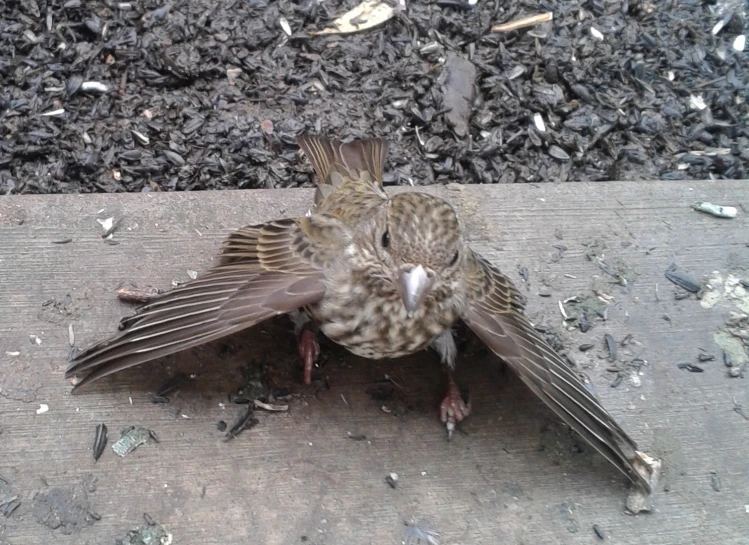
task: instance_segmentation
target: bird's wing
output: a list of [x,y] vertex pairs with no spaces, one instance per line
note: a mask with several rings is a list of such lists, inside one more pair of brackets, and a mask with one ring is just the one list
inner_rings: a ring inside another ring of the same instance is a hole
[[621,428],[587,388],[581,379],[533,327],[523,315],[524,298],[501,272],[478,254],[471,252],[467,260],[467,284],[468,288],[467,307],[462,319],[487,346],[513,369],[527,386],[566,423],[633,482],[650,492],[650,486],[632,464],[639,457],[636,444]]
[[388,144],[386,140],[378,138],[358,139],[347,143],[316,135],[299,135],[297,139],[298,144],[311,163],[318,177],[318,190],[315,197],[315,204],[319,203],[326,198],[346,181],[363,182],[370,184],[371,188],[381,193],[383,168],[388,148]]
[[211,341],[250,327],[264,320],[319,301],[325,294],[324,269],[341,251],[348,238],[335,219],[320,214],[307,218],[282,220],[242,228],[230,235],[224,244],[220,263],[197,278],[159,296],[137,310],[136,314],[121,320],[118,334],[79,353],[71,362],[66,372],[66,378],[84,372],[90,372],[75,388],[117,371]]

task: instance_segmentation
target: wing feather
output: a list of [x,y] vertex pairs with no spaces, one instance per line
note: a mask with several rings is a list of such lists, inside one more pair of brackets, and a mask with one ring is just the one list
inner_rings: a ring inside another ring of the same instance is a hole
[[323,215],[308,218],[283,220],[242,228],[231,234],[225,242],[220,256],[221,262],[194,280],[161,295],[139,308],[134,315],[124,318],[116,335],[81,352],[71,361],[66,373],[66,377],[89,372],[74,389],[115,372],[224,337],[250,327],[276,315],[287,313],[319,301],[325,294],[324,269],[340,253],[348,238],[337,220]]
[[468,305],[462,319],[493,352],[507,362],[529,388],[566,423],[629,479],[649,492],[651,486],[634,467],[633,461],[639,458],[636,444],[616,422],[587,388],[581,379],[533,327],[523,314],[524,300],[512,283],[496,268],[478,254],[471,252],[467,266]]

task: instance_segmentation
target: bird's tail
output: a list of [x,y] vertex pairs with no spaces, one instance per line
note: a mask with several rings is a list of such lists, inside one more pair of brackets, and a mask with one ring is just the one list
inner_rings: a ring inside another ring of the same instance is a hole
[[322,136],[312,135],[301,135],[296,138],[299,146],[309,159],[317,175],[318,181],[318,189],[315,196],[316,204],[327,197],[336,187],[340,186],[346,177],[370,181],[378,186],[382,186],[383,167],[387,151],[388,144],[384,139],[376,138],[360,139],[345,143],[338,140],[332,140]]

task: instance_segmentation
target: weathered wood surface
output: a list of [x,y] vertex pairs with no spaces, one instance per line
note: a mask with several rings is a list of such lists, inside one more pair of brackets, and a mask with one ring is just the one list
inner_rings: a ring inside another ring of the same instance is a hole
[[[311,190],[171,194],[3,197],[0,206],[0,473],[20,496],[21,506],[0,522],[0,544],[107,544],[142,522],[143,511],[172,530],[177,544],[400,544],[404,519],[424,517],[441,533],[441,544],[590,544],[598,541],[591,527],[596,523],[606,534],[606,543],[676,545],[691,543],[747,544],[749,535],[749,422],[734,410],[734,401],[749,410],[747,380],[728,377],[714,337],[730,312],[748,301],[722,299],[707,309],[694,296],[678,301],[664,271],[673,262],[700,280],[714,273],[749,278],[749,185],[742,182],[657,182],[444,188],[430,188],[455,203],[471,231],[472,245],[502,267],[528,293],[531,319],[556,327],[579,367],[589,375],[604,403],[646,452],[664,457],[665,470],[654,513],[633,517],[622,513],[627,489],[622,479],[588,448],[580,448],[553,416],[489,355],[472,345],[459,362],[461,382],[470,387],[475,412],[449,444],[435,412],[443,381],[434,354],[369,364],[336,348],[318,375],[331,386],[301,387],[290,324],[282,318],[238,338],[115,375],[72,395],[64,377],[71,325],[79,348],[109,335],[130,308],[116,299],[115,288],[131,283],[164,288],[207,266],[226,229],[307,211]],[[242,385],[241,367],[253,361],[273,363],[280,384],[295,391],[288,414],[257,413],[261,424],[226,443],[215,425],[220,419],[232,424],[245,408],[227,402],[227,393]],[[87,501],[101,521],[51,530],[40,521],[51,489],[73,490],[92,474],[98,480]],[[597,321],[588,333],[563,329],[558,302],[574,295],[591,295],[593,286],[612,297],[607,322]],[[122,428],[135,424],[156,430],[162,442],[143,445],[126,457],[117,457],[109,446],[97,463],[91,453],[95,424],[107,423],[112,446]],[[619,348],[620,359],[644,358],[648,363],[613,389],[603,342],[605,332],[620,341],[629,333],[637,343]],[[155,391],[175,372],[200,373],[164,406],[150,403]],[[721,220],[689,209],[699,199],[740,207],[737,219]],[[584,255],[594,241],[606,263],[627,275],[632,289],[623,288]],[[391,400],[376,401],[367,389],[386,374],[406,390]],[[103,242],[97,218],[118,213],[124,218],[111,246]],[[700,348],[717,357],[699,374],[676,368],[678,363],[695,363]],[[394,491],[383,480],[390,471],[400,475]],[[530,271],[527,287],[519,277],[521,265]],[[583,354],[576,347],[591,342],[595,348]],[[568,247],[560,261],[554,243]],[[366,435],[366,440],[354,441],[347,434]],[[36,414],[43,403],[50,411]]]

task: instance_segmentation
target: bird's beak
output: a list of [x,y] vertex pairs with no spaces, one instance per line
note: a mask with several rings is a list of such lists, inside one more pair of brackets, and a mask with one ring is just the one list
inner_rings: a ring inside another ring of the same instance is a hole
[[400,274],[400,281],[398,284],[398,289],[410,318],[418,308],[434,282],[422,265],[417,265],[409,270],[402,270]]

